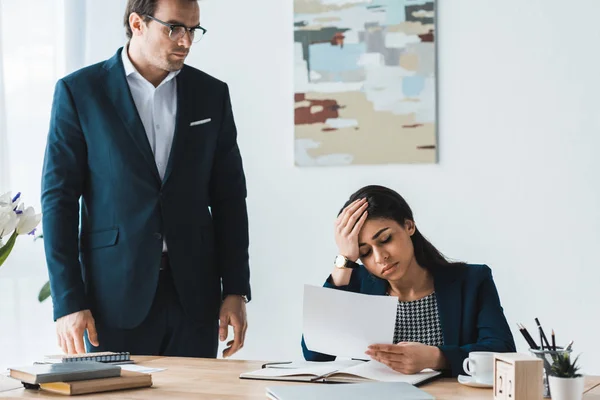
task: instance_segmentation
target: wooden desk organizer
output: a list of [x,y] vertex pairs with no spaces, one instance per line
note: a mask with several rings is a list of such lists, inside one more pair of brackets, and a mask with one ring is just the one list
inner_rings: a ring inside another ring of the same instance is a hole
[[494,389],[493,387],[494,400],[535,400],[542,399],[543,395],[543,365],[542,360],[531,355],[516,353],[498,353],[494,355]]

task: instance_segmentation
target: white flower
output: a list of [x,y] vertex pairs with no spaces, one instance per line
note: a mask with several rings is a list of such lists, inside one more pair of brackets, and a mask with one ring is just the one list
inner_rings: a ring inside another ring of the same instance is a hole
[[19,235],[31,233],[39,223],[41,219],[41,214],[36,214],[34,209],[31,207],[25,208],[24,204],[20,202],[21,193],[19,193],[13,198],[10,191],[1,196],[0,197],[0,238],[10,235],[15,229]]
[[[25,208],[24,204],[20,202],[20,192],[13,198],[10,192],[0,196],[0,266],[5,262],[12,250],[18,235],[33,234],[41,219],[41,214],[36,214],[32,206]],[[10,239],[3,245],[2,238],[10,235]]]
[[19,220],[16,213],[12,209],[8,207],[0,207],[0,238],[7,236],[16,228]]
[[17,209],[17,213],[18,222],[16,228],[17,234],[22,235],[31,233],[36,227],[39,223],[41,219],[41,214],[36,214],[33,207],[28,207],[25,209],[23,204],[21,203]]
[[18,218],[15,212],[16,203],[13,202],[11,192],[9,192],[0,196],[0,238],[4,237],[12,233],[12,232],[16,227],[18,222]]
[[10,209],[10,210],[14,210],[17,206],[20,200],[21,195],[20,191],[13,199],[11,192],[8,192],[0,196],[0,210],[6,207]]
[[12,204],[12,201],[11,192],[8,192],[0,196],[0,208],[3,206],[7,206]]

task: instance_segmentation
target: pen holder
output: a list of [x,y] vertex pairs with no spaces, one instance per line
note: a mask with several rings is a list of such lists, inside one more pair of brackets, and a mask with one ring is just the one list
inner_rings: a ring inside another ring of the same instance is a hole
[[531,353],[543,361],[543,394],[544,398],[549,398],[551,397],[549,385],[549,377],[551,372],[551,368],[554,361],[558,355],[570,354],[572,350],[571,349],[565,350],[561,347],[556,346],[557,350],[549,350],[545,349],[543,350],[529,349]]

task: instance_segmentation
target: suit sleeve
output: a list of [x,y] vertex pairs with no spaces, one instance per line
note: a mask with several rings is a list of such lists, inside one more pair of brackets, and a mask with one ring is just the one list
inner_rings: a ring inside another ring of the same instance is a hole
[[[358,268],[354,270],[353,269],[350,281],[348,285],[340,286],[335,286],[332,279],[331,274],[322,287],[345,291],[356,292],[360,292],[361,272]],[[305,340],[303,335],[301,342],[301,346],[305,360],[310,361],[332,361],[336,359],[336,356],[321,353],[309,350],[306,345]]]
[[79,202],[84,185],[87,155],[87,148],[72,95],[67,85],[63,80],[58,80],[55,90],[42,174],[41,198],[43,217],[44,244],[54,309],[54,320],[89,307],[86,297],[79,259],[78,229],[79,225]]
[[469,352],[476,351],[507,352],[515,352],[516,348],[513,337],[503,312],[497,289],[493,280],[491,270],[487,266],[483,269],[485,276],[478,290],[478,303],[477,326],[478,336],[476,342],[460,346],[451,346],[443,345],[439,347],[448,361],[450,372],[452,376],[457,376],[464,373],[462,366],[464,359],[468,357]]
[[210,190],[211,211],[214,224],[216,252],[218,265],[221,275],[224,297],[233,294],[251,296],[250,289],[248,219],[246,201],[247,190],[241,155],[237,143],[237,132],[234,120],[228,87],[225,86],[222,121],[211,175]]

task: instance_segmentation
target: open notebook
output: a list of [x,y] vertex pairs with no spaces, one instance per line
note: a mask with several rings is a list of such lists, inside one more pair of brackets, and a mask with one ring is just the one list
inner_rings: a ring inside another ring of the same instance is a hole
[[324,365],[299,368],[266,368],[241,374],[240,379],[278,380],[285,381],[318,382],[344,382],[348,383],[376,381],[377,382],[405,382],[413,385],[417,385],[429,380],[441,374],[440,372],[431,370],[425,370],[419,373],[411,375],[406,375],[395,371],[383,364],[376,361],[372,361],[364,362],[360,361],[355,365],[349,366],[345,363],[337,364],[334,362]]

